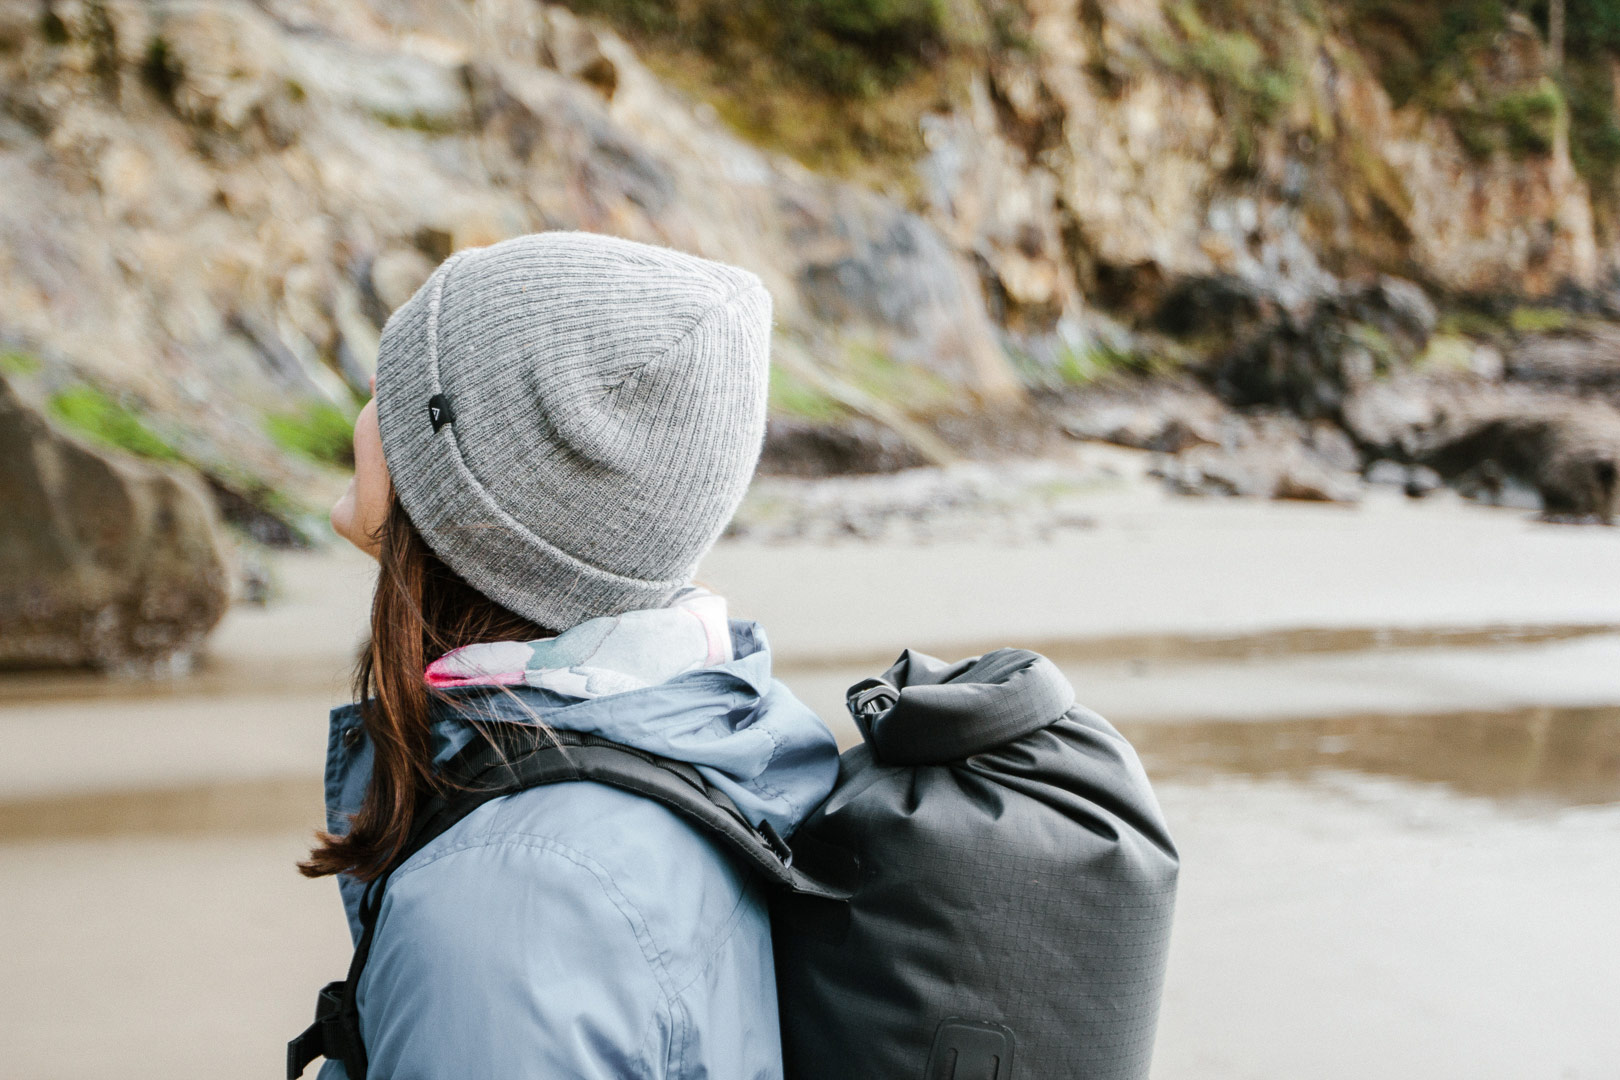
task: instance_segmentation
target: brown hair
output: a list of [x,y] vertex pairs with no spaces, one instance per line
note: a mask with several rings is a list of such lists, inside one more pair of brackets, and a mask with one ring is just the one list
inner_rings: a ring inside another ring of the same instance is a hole
[[439,693],[428,686],[423,676],[427,665],[452,649],[483,642],[550,637],[553,632],[504,608],[472,588],[433,553],[409,519],[396,494],[379,532],[379,573],[372,606],[370,639],[355,668],[354,693],[375,757],[365,798],[342,835],[320,831],[317,845],[299,869],[310,878],[344,872],[368,882],[383,873],[405,843],[419,800],[442,786],[432,764],[431,710]]

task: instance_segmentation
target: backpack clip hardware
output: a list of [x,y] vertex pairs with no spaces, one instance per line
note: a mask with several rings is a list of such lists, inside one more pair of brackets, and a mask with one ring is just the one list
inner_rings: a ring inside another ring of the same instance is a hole
[[869,720],[887,711],[894,706],[899,699],[899,692],[895,686],[880,678],[866,679],[850,688],[847,697],[847,703],[850,710],[857,718]]
[[757,825],[756,830],[769,846],[772,851],[780,860],[784,868],[791,867],[793,862],[793,852],[791,848],[769,821],[762,819]]
[[314,1022],[287,1045],[287,1080],[297,1080],[314,1058],[323,1057],[344,1061],[351,1077],[364,1077],[364,1060],[363,1045],[358,1037],[356,1017],[348,1015],[345,1005],[347,982],[338,980],[327,985],[319,992]]

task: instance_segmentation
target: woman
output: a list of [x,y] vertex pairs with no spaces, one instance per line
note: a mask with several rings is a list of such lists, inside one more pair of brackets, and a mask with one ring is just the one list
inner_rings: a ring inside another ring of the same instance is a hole
[[[357,673],[357,704],[333,711],[327,770],[328,832],[302,868],[310,876],[338,874],[354,932],[359,892],[392,865],[419,799],[439,787],[439,769],[492,721],[579,731],[693,764],[748,815],[786,835],[829,792],[838,770],[833,739],[823,723],[770,676],[769,651],[757,625],[727,621],[724,600],[689,585],[695,566],[722,530],[749,482],[763,437],[771,300],[753,274],[672,251],[589,234],[548,232],[452,256],[393,317],[383,332],[374,397],[355,424],[355,482],[331,512],[336,531],[380,560],[370,643]],[[357,1000],[373,1078],[775,1078],[781,1067],[768,920],[758,884],[669,809],[618,789],[581,781],[540,787],[489,802],[392,870]],[[343,1076],[342,1065],[328,1061],[322,1080]]]

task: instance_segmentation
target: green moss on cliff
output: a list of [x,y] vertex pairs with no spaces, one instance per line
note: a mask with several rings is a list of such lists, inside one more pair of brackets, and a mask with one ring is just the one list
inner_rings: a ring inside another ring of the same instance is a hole
[[946,379],[918,365],[903,363],[882,349],[864,342],[852,342],[847,345],[836,366],[836,377],[862,394],[879,401],[888,402],[911,414],[924,415],[948,406],[958,399],[958,390]]
[[871,97],[894,86],[930,57],[954,44],[954,27],[946,0],[569,0],[569,6],[584,14],[602,16],[630,34],[682,43],[729,67],[747,68],[756,57],[769,57],[779,77],[835,95]]
[[959,102],[986,49],[1020,47],[1023,9],[1013,0],[563,0],[572,10],[601,18],[632,40],[655,73],[712,104],[729,124],[760,145],[786,153],[814,169],[864,180],[876,186],[906,190],[916,183],[908,164],[924,151],[917,120],[923,113]]
[[273,414],[265,417],[265,430],[282,449],[319,463],[341,467],[352,467],[354,463],[353,448],[353,417],[335,405],[322,402],[313,404],[299,411]]
[[1186,76],[1203,80],[1210,89],[1234,137],[1237,170],[1246,172],[1254,166],[1262,130],[1278,122],[1299,100],[1306,87],[1305,66],[1320,44],[1317,30],[1320,14],[1313,0],[1273,0],[1264,4],[1239,0],[1168,0],[1164,9],[1172,32],[1147,42],[1158,63]]
[[[1198,4],[1185,0],[1171,5],[1168,12],[1179,36],[1160,55],[1175,67],[1204,76],[1219,94],[1240,105],[1241,119],[1253,124],[1265,124],[1273,120],[1297,95],[1302,80],[1289,55],[1273,55],[1251,29],[1245,26],[1223,27],[1212,22]],[[1224,10],[1227,4],[1205,2],[1204,9]]]
[[1522,306],[1514,309],[1509,315],[1509,325],[1512,330],[1521,333],[1548,333],[1568,329],[1574,320],[1569,312],[1556,308]]
[[51,414],[65,426],[99,443],[145,458],[175,462],[183,459],[171,444],[151,429],[136,411],[97,388],[89,385],[77,385],[61,391],[51,397],[49,404]]
[[1445,110],[1463,146],[1477,158],[1484,159],[1503,149],[1516,157],[1548,154],[1553,150],[1565,108],[1562,93],[1550,79],[1538,84],[1494,94],[1479,104],[1458,105]]
[[40,369],[41,364],[37,356],[27,352],[13,349],[0,350],[0,375],[26,375],[33,374]]
[[1620,0],[1566,0],[1565,62],[1558,71],[1546,71],[1547,6],[1545,0],[1523,5],[1494,0],[1471,0],[1442,4],[1418,0],[1351,0],[1344,25],[1366,55],[1397,106],[1415,102],[1449,118],[1467,150],[1483,158],[1502,149],[1518,157],[1552,152],[1560,125],[1567,124],[1570,155],[1576,167],[1602,194],[1613,186],[1620,159],[1620,121],[1616,114],[1615,64],[1620,55]]
[[773,365],[770,376],[769,407],[771,414],[792,417],[816,423],[833,423],[847,416],[849,410],[822,388],[810,383],[791,370],[780,365]]

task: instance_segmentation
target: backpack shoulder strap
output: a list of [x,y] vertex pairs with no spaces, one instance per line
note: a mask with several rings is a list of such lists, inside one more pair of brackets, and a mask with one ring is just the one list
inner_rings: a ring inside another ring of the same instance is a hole
[[405,861],[489,800],[547,784],[587,780],[621,788],[660,803],[694,825],[774,886],[792,893],[835,901],[848,900],[851,891],[836,873],[826,882],[794,865],[793,851],[767,820],[752,825],[726,795],[708,783],[694,767],[579,732],[549,732],[502,724],[490,726],[444,768],[446,788],[419,807],[408,839],[385,872],[368,886],[360,904],[361,934],[345,981],[328,984],[319,994],[314,1024],[289,1043],[287,1077],[296,1080],[315,1057],[325,1056],[343,1061],[349,1080],[366,1080],[367,1058],[360,1031],[356,992],[367,961],[388,880]]
[[751,823],[724,793],[710,785],[695,767],[586,734],[557,730],[551,740],[526,728],[511,734],[492,725],[487,737],[475,740],[448,768],[452,783],[460,785],[422,808],[410,839],[395,863],[396,867],[478,807],[494,798],[550,783],[589,780],[629,791],[659,803],[686,819],[771,883],[792,892],[835,900],[848,899],[849,890],[823,881],[795,866],[792,849],[767,821]]

